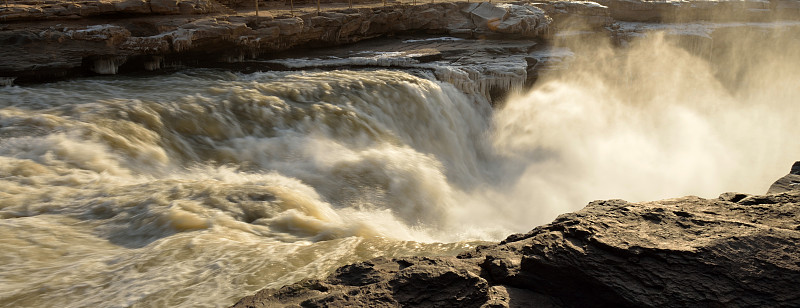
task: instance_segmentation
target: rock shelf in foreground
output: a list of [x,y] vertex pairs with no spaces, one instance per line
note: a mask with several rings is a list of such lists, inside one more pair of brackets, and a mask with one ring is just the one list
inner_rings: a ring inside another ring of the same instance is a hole
[[305,281],[276,290],[264,290],[240,300],[234,307],[619,307],[800,307],[800,294],[796,291],[800,276],[800,190],[788,190],[777,194],[757,195],[726,193],[715,199],[688,197],[651,202],[631,203],[621,200],[594,201],[578,212],[561,215],[550,224],[536,228],[526,234],[512,235],[499,244],[482,247],[456,257],[417,257],[394,259],[379,258],[342,267],[326,279]]

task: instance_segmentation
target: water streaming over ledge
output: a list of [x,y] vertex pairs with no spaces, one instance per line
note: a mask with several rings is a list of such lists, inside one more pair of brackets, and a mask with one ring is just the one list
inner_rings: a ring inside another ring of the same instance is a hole
[[[233,74],[219,71],[200,70],[151,78],[88,79],[26,88],[3,89],[1,164],[3,195],[2,219],[4,263],[15,265],[5,271],[2,292],[6,305],[44,306],[57,299],[79,306],[192,305],[223,303],[267,285],[279,286],[302,278],[316,276],[348,262],[381,255],[436,254],[457,252],[471,245],[458,240],[485,238],[484,230],[461,229],[450,213],[458,209],[452,190],[467,189],[484,178],[486,154],[482,152],[489,111],[448,86],[397,71]],[[511,230],[500,227],[489,237],[496,238]],[[455,242],[451,244],[424,243],[435,241]]]
[[522,232],[595,199],[617,197],[636,201],[696,193],[709,198],[728,189],[759,194],[798,157],[798,65],[788,53],[781,63],[763,60],[730,77],[705,60],[654,36],[622,56],[596,48],[593,60],[575,64],[569,74],[544,77],[537,89],[511,98],[500,110],[492,111],[481,97],[466,95],[429,74],[387,70],[236,73],[214,70],[192,70],[164,76],[93,78],[26,87],[0,87],[0,256],[4,269],[0,275],[0,306],[126,307],[223,306],[264,287],[278,287],[304,278],[324,276],[340,265],[377,256],[456,254],[485,240],[498,240],[513,232]]

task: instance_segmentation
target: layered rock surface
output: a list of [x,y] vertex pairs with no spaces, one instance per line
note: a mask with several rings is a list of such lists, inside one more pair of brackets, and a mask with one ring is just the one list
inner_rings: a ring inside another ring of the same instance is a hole
[[800,189],[767,195],[724,194],[716,199],[686,197],[652,202],[632,203],[621,200],[595,201],[578,212],[561,215],[550,224],[536,228],[526,234],[513,235],[497,245],[485,246],[456,257],[375,259],[343,267],[326,279],[305,281],[276,290],[263,290],[238,302],[234,307],[400,307],[673,307],[800,307],[800,293],[796,292],[800,271]]
[[[315,52],[295,53],[292,57],[253,62],[252,66],[266,63],[272,69],[280,70],[299,69],[332,69],[341,68],[388,67],[416,71],[430,71],[437,80],[448,82],[466,94],[483,97],[494,103],[509,93],[521,90],[535,82],[536,74],[532,72],[540,63],[549,60],[544,58],[548,46],[532,40],[474,40],[451,37],[431,37],[425,38],[399,36]],[[558,55],[562,58],[570,54]],[[251,64],[246,59],[243,64]]]
[[[185,16],[166,18],[136,17],[108,20],[101,24],[86,25],[64,24],[14,24],[3,26],[0,37],[4,47],[0,52],[0,76],[32,80],[69,75],[71,70],[87,70],[101,74],[113,74],[118,72],[119,67],[127,63],[135,69],[158,69],[167,56],[185,61],[233,62],[267,53],[277,52],[296,47],[314,47],[344,44],[394,33],[421,31],[428,33],[442,33],[467,37],[489,37],[496,35],[512,38],[533,38],[546,34],[551,19],[536,7],[524,5],[477,3],[438,3],[413,6],[400,5],[370,9],[352,9],[299,16],[270,17],[217,15],[200,17]],[[32,53],[25,50],[37,50]]]
[[79,1],[57,1],[23,0],[14,2],[14,7],[6,7],[0,13],[0,21],[5,22],[75,19],[102,16],[114,16],[135,14],[144,15],[154,14],[158,15],[201,14],[230,12],[230,9],[212,0],[132,0],[110,1],[89,0]]
[[167,65],[185,65],[238,62],[292,49],[326,47],[356,42],[378,37],[407,33],[442,34],[464,38],[485,39],[547,39],[560,29],[583,29],[614,34],[620,29],[618,22],[667,21],[756,21],[778,19],[800,19],[800,0],[696,1],[653,1],[631,0],[515,2],[499,3],[440,2],[416,5],[398,4],[382,6],[274,16],[264,11],[260,17],[239,13],[213,0],[127,0],[41,1],[19,0],[13,6],[0,9],[0,83],[42,81],[84,74],[113,74],[123,71],[157,70]]
[[794,190],[800,190],[800,161],[794,163],[791,169],[789,174],[779,179],[774,183],[771,186],[768,191],[769,194],[781,193]]

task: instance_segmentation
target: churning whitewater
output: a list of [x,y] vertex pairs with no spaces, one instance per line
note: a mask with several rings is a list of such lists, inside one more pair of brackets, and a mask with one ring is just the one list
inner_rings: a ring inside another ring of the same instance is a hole
[[657,37],[622,56],[596,49],[593,61],[576,62],[568,75],[545,77],[534,90],[514,96],[494,112],[482,96],[468,96],[426,73],[385,70],[234,73],[217,70],[191,70],[164,76],[92,78],[32,86],[0,88],[0,256],[0,306],[120,307],[225,306],[264,287],[278,287],[304,278],[325,276],[340,265],[378,256],[436,255],[459,253],[485,240],[496,240],[528,229],[599,198],[624,198],[634,201],[692,194],[710,197],[725,191],[762,192],[800,152],[795,134],[800,133],[796,61],[786,57],[781,65],[755,64],[736,77],[736,90],[713,65]]
[[422,244],[434,241],[456,242],[461,239],[496,238],[511,231],[503,226],[487,230],[463,228],[452,213],[460,210],[454,192],[484,182],[487,154],[480,143],[487,128],[487,112],[452,88],[399,71],[237,74],[203,70],[146,79],[84,80],[27,88],[3,89],[1,164],[3,194],[2,257],[11,266],[3,272],[3,306],[47,306],[60,300],[74,306],[160,306],[224,304],[266,285],[278,286],[372,256],[451,253],[470,247],[470,243]]

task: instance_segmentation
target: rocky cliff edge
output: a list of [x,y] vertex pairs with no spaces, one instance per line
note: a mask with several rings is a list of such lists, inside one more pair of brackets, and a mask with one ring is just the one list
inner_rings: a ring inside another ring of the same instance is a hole
[[[88,71],[98,74],[115,74],[126,64],[140,70],[156,70],[162,67],[166,57],[172,57],[189,64],[193,61],[216,62],[232,62],[298,47],[323,47],[349,43],[391,34],[415,31],[471,37],[487,37],[500,35],[511,38],[534,38],[544,35],[548,31],[551,20],[541,9],[528,5],[477,3],[460,2],[413,5],[397,5],[374,8],[347,9],[294,16],[274,17],[264,12],[260,17],[231,14],[169,16],[165,17],[139,15],[120,9],[111,18],[90,24],[66,20],[43,23],[21,22],[0,25],[0,44],[4,46],[0,51],[0,77],[31,81],[69,76],[77,71]],[[182,4],[190,3],[192,9],[211,11],[213,6],[202,2],[177,2],[178,13]]]
[[415,5],[406,4],[374,5],[365,7],[314,12],[302,11],[289,15],[286,10],[263,11],[259,17],[250,12],[238,12],[213,0],[89,0],[61,1],[12,0],[12,6],[0,6],[0,69],[0,85],[24,82],[36,82],[89,74],[116,74],[122,71],[148,71],[161,69],[168,65],[191,65],[199,63],[233,63],[295,48],[316,48],[345,44],[382,36],[407,33],[441,34],[466,38],[524,39],[547,38],[560,29],[586,28],[602,31],[616,21],[763,21],[779,19],[800,19],[800,0],[692,1],[658,1],[628,0],[513,2],[498,3],[478,2],[434,2]]
[[275,290],[264,290],[240,300],[235,307],[586,307],[800,307],[800,294],[796,291],[800,276],[800,190],[795,189],[764,195],[726,193],[715,199],[688,197],[651,202],[631,203],[621,200],[595,201],[579,211],[559,216],[553,223],[533,229],[530,233],[512,235],[499,244],[481,247],[456,257],[417,257],[394,259],[379,258],[342,267],[326,279],[305,281]]

